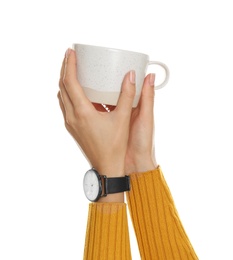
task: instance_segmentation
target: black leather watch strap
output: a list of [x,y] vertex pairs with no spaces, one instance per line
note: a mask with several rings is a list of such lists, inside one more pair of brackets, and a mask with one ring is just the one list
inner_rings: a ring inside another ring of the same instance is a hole
[[106,178],[105,181],[105,193],[108,194],[118,193],[131,190],[130,189],[130,177],[128,176],[123,176],[125,177]]

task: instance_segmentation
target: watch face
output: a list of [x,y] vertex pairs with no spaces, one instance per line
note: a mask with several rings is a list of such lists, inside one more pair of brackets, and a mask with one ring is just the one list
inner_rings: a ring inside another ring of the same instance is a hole
[[83,184],[84,192],[88,200],[89,199],[91,201],[97,201],[101,195],[102,194],[102,190],[101,179],[98,173],[94,169],[90,169],[92,170],[87,171],[84,177]]

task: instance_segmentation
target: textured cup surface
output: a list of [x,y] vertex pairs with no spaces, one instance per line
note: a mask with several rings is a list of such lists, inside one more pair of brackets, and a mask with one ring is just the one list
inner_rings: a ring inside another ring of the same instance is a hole
[[136,95],[134,100],[133,107],[137,106],[139,99],[144,79],[149,61],[149,56],[145,54],[129,51],[81,44],[73,44],[77,57],[77,77],[85,93],[91,102],[100,103],[111,105],[116,105],[118,100],[121,89],[121,86],[125,75],[131,70],[135,70],[136,74]]

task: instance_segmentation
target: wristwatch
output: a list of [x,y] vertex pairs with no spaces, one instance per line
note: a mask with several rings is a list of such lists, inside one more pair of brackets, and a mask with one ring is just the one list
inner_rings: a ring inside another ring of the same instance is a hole
[[130,180],[129,176],[109,178],[108,177],[104,175],[100,175],[96,169],[92,168],[85,173],[83,181],[83,186],[85,195],[87,199],[93,202],[99,201],[100,197],[106,196],[109,194],[118,193],[131,190],[130,189]]

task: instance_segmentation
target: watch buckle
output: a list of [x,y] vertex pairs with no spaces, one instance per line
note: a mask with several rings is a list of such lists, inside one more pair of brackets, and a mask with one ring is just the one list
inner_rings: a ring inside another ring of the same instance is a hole
[[107,176],[105,175],[100,176],[103,178],[101,178],[102,182],[102,186],[103,188],[101,197],[106,197],[108,193],[107,192],[107,180],[106,182]]

